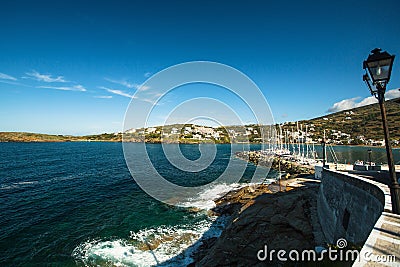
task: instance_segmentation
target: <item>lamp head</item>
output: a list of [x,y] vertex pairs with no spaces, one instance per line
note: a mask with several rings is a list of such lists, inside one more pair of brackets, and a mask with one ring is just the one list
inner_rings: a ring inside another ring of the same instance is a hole
[[390,79],[393,64],[395,56],[390,54],[385,51],[383,51],[379,48],[376,48],[371,51],[371,53],[363,63],[363,69],[366,69],[368,73],[372,80],[373,84],[385,88]]

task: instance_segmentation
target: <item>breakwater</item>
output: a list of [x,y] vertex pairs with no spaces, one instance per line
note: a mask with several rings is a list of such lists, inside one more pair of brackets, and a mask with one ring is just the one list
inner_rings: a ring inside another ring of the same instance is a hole
[[[363,245],[358,257],[352,266],[399,266],[400,262],[400,216],[392,213],[390,194],[388,186],[359,176],[324,168],[322,174],[322,179],[318,197],[318,216],[325,237],[328,242],[333,243],[341,237],[351,243]],[[388,259],[394,259],[394,261],[388,261]]]
[[304,175],[313,175],[315,172],[313,166],[301,164],[300,163],[276,156],[273,156],[269,154],[265,154],[260,151],[245,151],[241,152],[237,152],[236,155],[237,157],[250,162],[256,165],[270,167],[276,170],[281,170],[282,172],[286,172],[286,175],[281,178],[292,178]]
[[384,194],[379,188],[363,180],[348,176],[346,174],[326,169],[323,169],[322,182],[320,189],[318,200],[318,212],[320,221],[323,226],[325,236],[329,242],[333,243],[340,238],[344,238],[348,241],[354,243],[364,243],[383,210],[384,206]]

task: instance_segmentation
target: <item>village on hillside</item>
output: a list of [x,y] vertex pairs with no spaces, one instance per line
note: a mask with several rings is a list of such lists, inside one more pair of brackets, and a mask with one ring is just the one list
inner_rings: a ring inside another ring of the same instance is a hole
[[[274,129],[271,133],[271,127],[256,125],[213,127],[192,124],[161,126],[136,129],[130,129],[124,133],[125,140],[129,142],[129,138],[137,140],[144,136],[147,142],[172,142],[177,141],[185,143],[193,143],[197,142],[202,143],[212,142],[219,143],[253,143],[270,142],[274,140],[279,143],[295,143],[320,144],[324,139],[327,144],[340,145],[354,145],[385,146],[385,140],[368,138],[361,134],[357,136],[353,133],[335,129],[322,129],[320,125],[312,123],[299,124],[298,122],[287,122],[275,125]],[[399,146],[400,139],[395,140],[391,139],[394,146]],[[328,118],[323,119],[327,121],[332,120]]]
[[[380,116],[380,110],[377,104],[365,106],[339,112],[308,120],[303,120],[296,122],[286,122],[274,125],[274,127],[251,124],[245,125],[212,127],[208,126],[191,124],[178,124],[137,128],[133,128],[123,132],[98,134],[82,136],[56,135],[16,132],[0,132],[0,142],[53,142],[86,141],[139,142],[161,143],[159,142],[173,143],[177,142],[184,143],[257,143],[274,141],[278,143],[293,143],[320,144],[324,139],[327,144],[338,145],[353,145],[384,146],[385,144]],[[392,144],[395,148],[400,146],[400,98],[386,101],[389,130]]]
[[[343,111],[308,120],[304,120],[296,122],[286,122],[274,125],[274,127],[252,124],[241,126],[227,126],[213,127],[190,124],[179,124],[133,129],[124,132],[124,141],[137,141],[145,139],[148,142],[160,142],[205,143],[209,142],[222,143],[254,143],[269,142],[274,140],[278,143],[295,143],[320,144],[324,139],[327,144],[338,145],[352,145],[385,146],[385,142],[381,123],[379,106],[376,103],[371,105],[365,106]],[[399,99],[386,101],[390,135],[392,141],[392,145],[396,147],[400,146],[400,126]]]

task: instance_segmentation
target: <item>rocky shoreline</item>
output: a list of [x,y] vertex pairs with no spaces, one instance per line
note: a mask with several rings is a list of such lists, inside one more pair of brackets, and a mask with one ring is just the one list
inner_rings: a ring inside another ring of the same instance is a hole
[[286,172],[285,178],[305,177],[310,175],[314,175],[315,171],[313,166],[307,165],[303,165],[297,162],[292,161],[284,159],[285,158],[274,157],[260,153],[260,151],[246,151],[242,152],[237,152],[236,157],[250,162],[256,165],[265,166],[270,167],[276,170],[280,169],[282,172]]
[[317,215],[317,198],[319,187],[319,181],[297,178],[283,181],[282,187],[286,191],[279,191],[279,186],[275,184],[267,185],[263,184],[248,186],[229,193],[215,201],[217,206],[212,211],[213,215],[224,216],[231,216],[229,221],[219,238],[213,238],[204,240],[198,250],[192,256],[194,261],[190,266],[263,266],[267,264],[281,267],[282,263],[276,259],[266,262],[258,259],[257,253],[267,245],[269,251],[273,249],[289,251],[293,249],[300,251],[307,249],[312,249],[325,243]]

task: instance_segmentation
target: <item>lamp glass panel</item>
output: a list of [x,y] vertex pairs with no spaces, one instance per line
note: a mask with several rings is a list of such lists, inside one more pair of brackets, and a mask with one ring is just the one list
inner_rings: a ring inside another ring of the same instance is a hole
[[379,81],[387,80],[389,77],[389,73],[390,65],[392,60],[389,58],[390,59],[385,59],[377,61],[369,62],[367,63],[368,69],[372,78],[374,82]]

